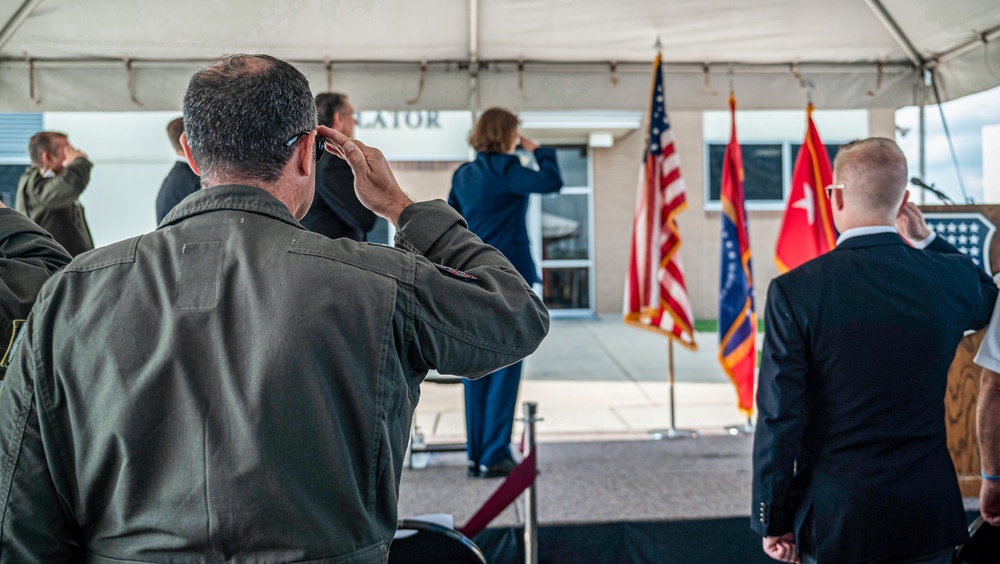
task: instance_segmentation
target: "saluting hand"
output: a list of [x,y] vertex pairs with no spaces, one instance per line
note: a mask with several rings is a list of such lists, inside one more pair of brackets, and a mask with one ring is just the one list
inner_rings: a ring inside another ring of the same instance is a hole
[[69,166],[70,164],[78,158],[82,158],[87,159],[87,154],[74,147],[70,145],[66,147],[65,152],[65,157],[63,163],[63,167]]
[[533,152],[540,146],[537,143],[523,135],[519,134],[519,143],[526,151]]
[[898,232],[911,241],[920,241],[927,238],[931,234],[931,230],[927,225],[921,212],[916,205],[908,201],[901,208],[896,219],[896,225]]
[[377,148],[369,147],[359,141],[352,139],[329,127],[318,126],[318,134],[328,140],[326,146],[328,151],[347,161],[353,172],[355,179],[355,192],[360,202],[376,214],[397,225],[400,213],[413,202],[400,188],[383,154]]

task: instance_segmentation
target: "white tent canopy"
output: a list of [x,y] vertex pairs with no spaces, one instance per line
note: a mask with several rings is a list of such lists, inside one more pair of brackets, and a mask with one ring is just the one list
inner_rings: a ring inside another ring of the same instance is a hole
[[502,105],[523,110],[642,109],[646,102],[654,42],[659,36],[667,69],[668,107],[681,110],[724,109],[729,68],[741,107],[760,109],[800,108],[807,99],[802,85],[813,84],[812,97],[819,108],[893,108],[920,102],[924,68],[933,71],[945,100],[1000,85],[1000,3],[996,0],[694,0],[547,0],[257,0],[152,2],[148,0],[2,0],[0,14],[0,111],[115,110],[178,110],[190,73],[223,53],[262,52],[292,61],[309,76],[314,89],[346,91],[370,109],[462,109]]

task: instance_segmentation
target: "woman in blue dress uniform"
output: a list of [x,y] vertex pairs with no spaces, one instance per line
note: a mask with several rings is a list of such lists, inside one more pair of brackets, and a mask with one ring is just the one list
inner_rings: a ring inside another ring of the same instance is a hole
[[[530,244],[525,220],[529,194],[558,192],[563,185],[554,149],[540,147],[520,134],[518,117],[506,110],[493,108],[484,112],[474,126],[470,138],[470,143],[477,152],[475,161],[462,165],[455,173],[448,201],[466,220],[471,231],[503,253],[530,286],[541,281],[530,253]],[[486,478],[506,476],[515,466],[509,447],[521,371],[521,362],[476,380],[464,380],[469,466],[469,475]],[[524,167],[514,152],[519,142],[524,149],[533,152],[539,167],[537,171]]]

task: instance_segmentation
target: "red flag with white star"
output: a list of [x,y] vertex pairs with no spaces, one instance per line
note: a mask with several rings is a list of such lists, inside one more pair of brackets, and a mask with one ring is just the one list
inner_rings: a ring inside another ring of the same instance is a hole
[[812,119],[813,105],[807,106],[807,130],[805,140],[799,151],[794,167],[791,187],[776,245],[775,262],[780,272],[785,272],[835,248],[837,235],[832,216],[831,205],[823,189],[832,183],[832,169],[828,155]]

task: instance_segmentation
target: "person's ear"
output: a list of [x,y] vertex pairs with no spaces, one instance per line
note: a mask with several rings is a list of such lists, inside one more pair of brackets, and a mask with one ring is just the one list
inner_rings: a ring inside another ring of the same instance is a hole
[[908,201],[910,194],[909,190],[904,190],[904,193],[903,198],[898,211],[901,212],[902,210],[906,205]]
[[305,137],[305,142],[300,138],[296,145],[296,150],[293,156],[296,162],[298,173],[302,176],[309,176],[312,172],[316,162],[313,152],[315,141],[318,131],[314,129]]
[[57,159],[53,153],[49,151],[43,151],[41,160],[44,167],[47,168],[52,169],[56,163]]
[[844,210],[844,204],[843,195],[844,189],[836,189],[832,191],[832,202],[835,208],[838,212]]
[[201,176],[200,170],[193,157],[187,140],[186,133],[182,133],[180,137],[180,142],[183,149],[184,156],[193,172],[197,175]]

